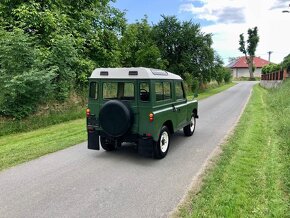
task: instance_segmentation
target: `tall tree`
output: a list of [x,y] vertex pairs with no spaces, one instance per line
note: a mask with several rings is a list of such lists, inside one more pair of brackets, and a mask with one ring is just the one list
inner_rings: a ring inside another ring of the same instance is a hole
[[12,31],[16,28],[19,28],[29,35],[35,37],[35,44],[49,53],[58,42],[68,42],[70,47],[73,49],[72,54],[77,50],[78,58],[73,60],[70,64],[75,71],[75,79],[80,83],[87,81],[87,77],[96,66],[113,67],[120,66],[120,59],[121,55],[118,42],[125,26],[125,22],[124,13],[113,7],[111,4],[115,0],[80,0],[76,1],[68,0],[27,0],[23,1],[19,0],[6,0],[0,2],[0,25],[7,31]]
[[145,17],[135,23],[127,25],[125,30],[120,41],[121,52],[122,56],[121,61],[123,66],[131,67],[140,66],[156,68],[164,68],[164,64],[161,58],[160,52],[153,39],[152,38],[152,26],[149,25],[148,20],[146,15]]
[[162,58],[166,59],[168,63],[167,69],[180,75],[184,77],[186,73],[191,74],[193,78],[198,78],[200,82],[207,82],[211,80],[212,67],[214,58],[214,52],[211,46],[212,44],[212,39],[210,34],[204,34],[201,30],[199,24],[196,24],[191,21],[181,22],[175,17],[169,16],[163,16],[163,20],[153,27],[153,33],[154,39],[161,52]]
[[240,51],[244,54],[249,68],[250,78],[253,79],[254,79],[254,65],[253,61],[255,56],[256,49],[259,41],[258,31],[257,27],[252,28],[254,29],[249,28],[248,31],[247,47],[246,48],[244,36],[245,35],[241,34],[240,35],[239,46],[240,44],[239,51]]

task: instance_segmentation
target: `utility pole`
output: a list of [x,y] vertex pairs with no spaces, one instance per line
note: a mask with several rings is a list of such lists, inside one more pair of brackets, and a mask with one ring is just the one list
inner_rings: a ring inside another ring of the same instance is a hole
[[268,61],[270,62],[271,55],[273,52],[274,51],[270,51],[266,53],[268,53]]

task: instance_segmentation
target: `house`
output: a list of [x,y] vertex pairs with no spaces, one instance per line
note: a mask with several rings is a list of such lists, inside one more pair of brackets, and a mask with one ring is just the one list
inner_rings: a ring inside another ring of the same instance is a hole
[[[247,62],[245,57],[240,57],[228,65],[229,69],[230,67],[232,71],[233,78],[246,77],[250,77],[248,66]],[[261,73],[262,67],[270,63],[270,62],[259,57],[254,57],[254,67],[255,65],[254,77],[261,77]]]

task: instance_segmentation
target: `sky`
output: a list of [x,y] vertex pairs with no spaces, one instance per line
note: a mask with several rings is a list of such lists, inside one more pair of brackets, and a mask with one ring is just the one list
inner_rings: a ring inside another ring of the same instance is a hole
[[142,18],[147,14],[150,24],[156,24],[162,19],[161,15],[172,16],[176,16],[179,20],[184,21],[192,20],[195,23],[199,23],[201,27],[201,31],[205,33],[211,33],[213,40],[213,47],[222,58],[227,65],[229,57],[238,57],[244,55],[238,50],[239,44],[239,36],[242,32],[247,40],[247,30],[256,26],[258,27],[258,32],[260,39],[256,52],[256,56],[268,60],[268,52],[271,51],[271,62],[280,63],[286,55],[290,54],[290,13],[282,13],[283,10],[290,10],[290,0],[117,0],[113,5],[122,11],[126,11],[126,18],[128,23],[132,23]]

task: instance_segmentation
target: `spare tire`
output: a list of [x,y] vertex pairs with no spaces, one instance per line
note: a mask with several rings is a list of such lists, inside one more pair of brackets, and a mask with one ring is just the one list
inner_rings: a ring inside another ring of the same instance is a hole
[[122,102],[117,100],[110,100],[104,104],[100,111],[99,116],[100,125],[106,134],[113,137],[118,137],[122,136],[126,133],[127,133],[131,126],[132,126],[133,120],[133,115],[130,110],[129,107]]

